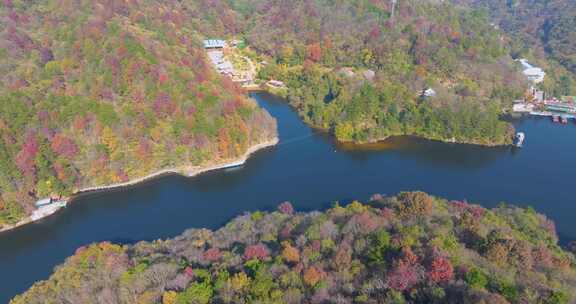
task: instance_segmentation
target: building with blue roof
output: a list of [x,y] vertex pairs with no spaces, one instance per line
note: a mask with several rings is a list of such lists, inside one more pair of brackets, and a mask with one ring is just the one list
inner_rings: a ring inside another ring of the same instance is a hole
[[207,49],[221,49],[225,47],[226,46],[226,42],[225,40],[213,39],[207,39],[209,40],[204,40],[204,48]]

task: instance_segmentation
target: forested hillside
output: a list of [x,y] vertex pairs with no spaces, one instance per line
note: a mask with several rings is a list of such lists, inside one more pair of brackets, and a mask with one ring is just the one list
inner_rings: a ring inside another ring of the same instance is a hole
[[490,15],[492,19],[500,28],[511,36],[519,39],[520,45],[516,47],[515,52],[517,56],[532,56],[542,60],[548,58],[555,60],[572,74],[568,74],[553,65],[547,70],[556,78],[556,83],[548,84],[549,89],[553,90],[556,95],[576,95],[576,3],[571,0],[513,0],[509,1],[491,0],[452,0],[458,4],[462,4],[477,8],[484,8]]
[[51,196],[66,196],[78,188],[121,182],[146,175],[163,168],[204,165],[218,161],[229,160],[243,154],[249,146],[272,139],[276,133],[275,121],[231,81],[218,75],[206,60],[201,40],[203,33],[235,31],[233,11],[220,10],[210,1],[157,1],[69,0],[21,1],[3,0],[0,14],[0,227],[14,223],[30,212],[36,199]]
[[[306,120],[313,125],[331,131],[342,141],[366,142],[383,139],[392,135],[415,135],[433,139],[489,145],[510,143],[512,130],[510,125],[500,120],[501,113],[516,98],[521,97],[527,85],[510,55],[509,40],[490,24],[489,16],[484,11],[461,8],[441,1],[398,1],[393,17],[390,1],[308,1],[246,0],[232,2],[235,9],[247,19],[245,33],[250,47],[272,59],[260,73],[261,78],[283,80],[288,86],[287,97]],[[420,97],[427,88],[432,88],[436,95],[424,98]]]
[[336,206],[323,212],[297,213],[288,202],[280,204],[276,213],[256,212],[239,216],[218,230],[192,229],[173,239],[127,245],[100,243],[81,248],[54,272],[50,279],[37,283],[25,293],[13,299],[12,304],[57,303],[199,303],[469,303],[573,303],[576,299],[576,276],[573,254],[558,247],[554,225],[550,220],[531,209],[503,206],[490,210],[462,201],[448,201],[419,192],[406,192],[393,197],[374,196],[369,204],[354,202],[345,207]]

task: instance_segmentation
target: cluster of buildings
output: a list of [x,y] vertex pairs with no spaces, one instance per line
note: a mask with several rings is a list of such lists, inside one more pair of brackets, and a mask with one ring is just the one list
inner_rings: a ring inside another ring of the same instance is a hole
[[228,76],[235,82],[245,85],[251,84],[253,80],[251,76],[236,70],[233,64],[225,57],[225,51],[231,48],[239,47],[243,42],[239,40],[232,40],[228,42],[220,39],[206,39],[203,43],[208,56],[213,65],[220,74]]
[[567,122],[568,119],[572,118],[576,119],[576,97],[570,96],[564,96],[559,99],[555,97],[548,97],[545,92],[536,88],[535,85],[544,81],[546,73],[542,69],[529,64],[526,59],[520,59],[519,61],[524,68],[523,73],[527,78],[533,84],[527,92],[527,98],[515,101],[513,107],[513,111],[517,113],[526,113],[538,116],[551,116],[555,122]]
[[564,96],[559,99],[555,97],[548,97],[545,92],[534,87],[534,86],[543,81],[547,74],[541,68],[533,66],[525,59],[518,59],[524,69],[522,72],[532,84],[526,95],[528,96],[524,99],[514,101],[513,111],[517,113],[526,113],[538,116],[551,116],[554,122],[562,122],[567,123],[570,118],[576,119],[576,97],[572,96]]

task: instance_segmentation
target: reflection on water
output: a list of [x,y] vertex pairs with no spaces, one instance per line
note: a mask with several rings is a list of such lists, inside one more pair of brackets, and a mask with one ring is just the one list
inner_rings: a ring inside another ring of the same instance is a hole
[[326,134],[307,128],[283,100],[265,93],[252,95],[279,121],[280,145],[257,152],[241,167],[205,173],[193,178],[178,176],[167,176],[118,192],[95,193],[79,197],[62,212],[41,222],[0,235],[0,303],[5,303],[14,295],[28,288],[33,282],[48,277],[54,266],[61,263],[79,247],[97,241],[110,240],[121,243],[172,237],[191,227],[217,228],[231,218],[245,211],[274,209],[278,203],[289,199],[298,210],[326,208],[335,201],[348,201],[352,199],[366,199],[375,193],[393,194],[407,190],[421,190],[451,199],[465,199],[491,207],[502,201],[530,205],[553,218],[563,239],[576,239],[576,223],[572,220],[576,210],[573,195],[564,190],[572,188],[576,161],[573,156],[576,146],[574,138],[575,125],[561,126],[540,119],[527,119],[514,122],[527,136],[524,148],[516,149],[505,147],[489,148],[470,145],[446,144],[409,137],[395,137],[381,143],[351,148],[345,145],[337,145]]
[[337,143],[338,149],[346,152],[352,157],[363,159],[372,155],[378,155],[382,153],[394,153],[403,158],[411,159],[420,163],[440,167],[444,167],[448,166],[456,168],[468,169],[481,168],[498,159],[508,154],[513,155],[518,151],[511,147],[486,147],[474,145],[462,144],[444,143],[437,141],[428,140],[411,136],[395,136],[379,142],[365,144]]

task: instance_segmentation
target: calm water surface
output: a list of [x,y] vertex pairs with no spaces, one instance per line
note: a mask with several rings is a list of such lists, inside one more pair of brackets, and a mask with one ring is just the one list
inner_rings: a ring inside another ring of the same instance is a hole
[[335,146],[328,137],[316,133],[302,123],[294,112],[281,100],[265,93],[253,95],[278,121],[281,144],[258,152],[243,167],[208,173],[191,179],[175,176],[166,177],[126,191],[85,196],[77,200],[64,211],[53,217],[8,233],[0,234],[0,303],[5,303],[12,297],[30,287],[34,281],[47,278],[55,266],[61,263],[80,246],[99,241],[110,240],[123,243],[172,237],[191,227],[217,228],[228,220],[244,211],[271,209],[284,200],[290,200],[299,211],[329,207],[334,201],[365,200],[375,193],[393,194],[405,190],[420,190],[452,199],[465,199],[490,207],[504,201],[521,205],[530,205],[554,219],[562,240],[576,239],[576,206],[574,196],[576,169],[576,125],[572,123],[566,126],[552,124],[548,119],[527,119],[515,122],[518,129],[527,133],[524,149],[502,148],[485,148],[473,146],[446,144],[407,138],[398,138],[383,144],[354,150]]

